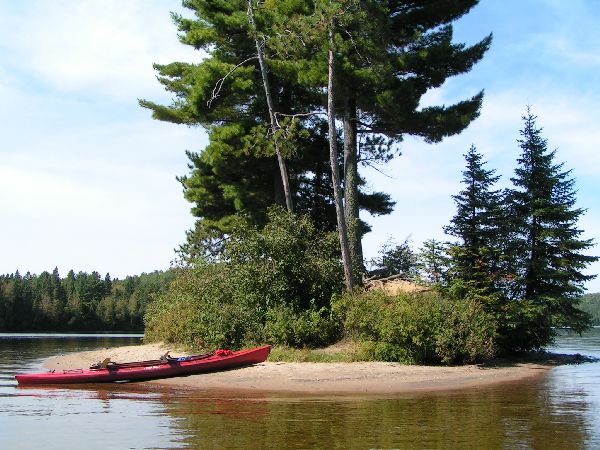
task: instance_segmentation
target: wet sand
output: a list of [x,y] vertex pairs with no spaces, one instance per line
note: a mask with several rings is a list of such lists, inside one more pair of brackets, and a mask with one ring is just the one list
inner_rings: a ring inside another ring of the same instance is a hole
[[[371,395],[383,395],[463,389],[522,380],[541,376],[557,364],[565,362],[558,354],[534,361],[516,362],[499,362],[480,365],[449,366],[414,366],[385,362],[316,363],[267,362],[231,370],[150,381],[144,383],[182,389],[225,391],[312,394]],[[146,345],[119,347],[55,356],[45,362],[44,367],[50,370],[64,370],[84,368],[108,358],[116,362],[138,361],[157,358],[169,351],[172,356],[182,356],[186,353],[174,351],[162,344],[144,344]]]

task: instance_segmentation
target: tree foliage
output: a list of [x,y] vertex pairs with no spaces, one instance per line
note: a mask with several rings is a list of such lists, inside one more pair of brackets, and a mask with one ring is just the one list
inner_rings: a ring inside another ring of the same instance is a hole
[[511,284],[510,299],[521,303],[517,307],[514,302],[510,304],[511,310],[518,310],[520,320],[511,330],[519,344],[529,348],[542,347],[551,341],[553,334],[552,327],[570,327],[579,333],[589,327],[589,317],[577,307],[579,297],[584,291],[584,282],[595,277],[582,273],[586,266],[599,258],[583,253],[594,245],[592,239],[581,239],[582,230],[577,227],[577,220],[586,211],[576,206],[576,192],[571,172],[563,170],[563,164],[554,163],[556,151],[549,151],[541,129],[536,127],[536,118],[529,109],[523,119],[524,125],[518,142],[522,152],[512,181],[514,186],[507,194],[509,217],[510,239],[508,245],[508,257],[511,262],[514,276]]
[[501,277],[501,251],[504,241],[504,218],[503,197],[500,190],[494,189],[494,185],[499,179],[494,170],[485,169],[482,155],[472,145],[465,157],[467,165],[463,173],[462,181],[464,188],[459,194],[453,196],[457,210],[449,225],[444,228],[444,232],[460,240],[455,245],[451,246],[450,251],[452,257],[451,276],[462,281],[462,289],[466,288],[484,295],[495,292],[498,281]]
[[138,276],[128,276],[124,280],[112,279],[108,273],[103,279],[97,272],[90,273],[69,271],[65,278],[61,278],[56,267],[52,273],[45,271],[38,275],[27,273],[24,277],[18,273],[0,276],[0,332],[52,331],[143,331],[143,316],[147,306],[159,292],[164,291],[174,275],[172,272],[155,272]]
[[434,239],[430,239],[424,242],[418,253],[418,268],[420,280],[438,287],[447,287],[450,275],[449,273],[452,259],[449,253],[448,244]]
[[[421,97],[431,89],[441,86],[447,78],[467,72],[483,57],[491,42],[491,35],[472,46],[452,43],[452,22],[468,12],[478,1],[465,0],[443,4],[437,1],[405,2],[340,0],[332,1],[249,1],[213,2],[201,0],[187,0],[182,4],[196,15],[193,19],[174,15],[181,42],[204,52],[207,57],[197,64],[179,62],[156,66],[161,84],[176,97],[171,105],[165,106],[142,99],[141,105],[152,110],[156,119],[204,127],[209,133],[209,145],[200,152],[189,152],[191,174],[180,178],[187,199],[194,204],[193,213],[198,219],[195,230],[188,234],[188,244],[183,250],[193,250],[193,239],[213,238],[215,233],[227,234],[234,214],[243,214],[252,224],[265,224],[268,205],[283,204],[283,190],[274,155],[285,156],[293,199],[299,213],[310,215],[317,225],[328,231],[336,227],[331,175],[324,170],[327,157],[327,140],[333,133],[327,130],[324,119],[328,73],[328,50],[334,46],[335,95],[334,116],[343,122],[343,157],[331,164],[341,164],[346,215],[344,225],[349,227],[350,249],[357,274],[363,270],[361,237],[369,228],[359,217],[360,208],[375,214],[390,213],[393,204],[386,194],[364,192],[365,183],[358,172],[358,163],[387,162],[395,152],[391,143],[402,141],[404,135],[417,135],[429,142],[437,142],[464,129],[478,114],[482,98],[482,92],[453,105],[419,108]],[[276,101],[268,103],[269,92]]]
[[[277,146],[286,161],[295,212],[309,214],[320,229],[330,230],[336,227],[331,174],[327,165],[328,151],[326,122],[322,116],[302,115],[293,119],[287,117],[315,110],[321,105],[321,96],[295,81],[295,75],[274,64],[267,47],[263,48],[267,77],[274,102],[278,128],[273,131],[254,36],[262,36],[269,29],[268,16],[263,8],[255,8],[255,31],[250,28],[247,0],[229,2],[185,1],[183,5],[195,14],[193,19],[175,15],[174,20],[179,30],[182,43],[192,46],[207,55],[197,64],[177,62],[165,65],[155,64],[160,83],[175,96],[172,105],[166,106],[142,99],[139,104],[152,111],[155,119],[193,126],[200,125],[208,131],[209,143],[202,151],[188,151],[190,174],[179,178],[184,188],[185,198],[193,204],[192,213],[198,220],[183,249],[193,251],[198,239],[220,240],[230,229],[236,215],[243,215],[251,224],[264,225],[267,220],[267,209],[274,204],[285,205],[282,181],[275,156]],[[391,212],[391,202],[386,194],[363,192],[360,205],[375,214]]]
[[379,278],[394,277],[398,276],[403,279],[430,286],[447,287],[449,276],[449,269],[451,261],[447,244],[433,239],[425,241],[420,249],[414,249],[408,238],[402,244],[394,244],[391,240],[385,243],[376,257],[370,261],[369,276]]
[[592,293],[583,295],[579,304],[579,308],[591,316],[592,324],[594,326],[600,326],[600,293]]
[[498,351],[505,352],[537,350],[551,344],[557,327],[568,327],[579,333],[590,325],[590,301],[586,300],[586,311],[581,308],[583,283],[595,277],[582,273],[588,264],[598,259],[585,253],[593,244],[592,239],[581,239],[582,230],[577,227],[577,221],[584,211],[576,206],[576,193],[570,171],[565,171],[562,164],[554,163],[556,152],[547,150],[547,144],[535,122],[535,116],[528,110],[518,143],[522,150],[512,181],[514,186],[502,192],[494,187],[499,179],[494,170],[487,170],[482,156],[473,145],[465,156],[466,164],[462,180],[463,189],[454,197],[456,213],[444,230],[457,240],[449,245],[429,240],[418,253],[412,250],[408,242],[394,248],[384,248],[374,267],[384,277],[396,272],[416,281],[427,281],[449,296],[479,303],[493,322],[496,332],[495,342]]
[[377,257],[370,260],[370,276],[375,276],[383,278],[398,275],[405,279],[412,280],[418,278],[418,255],[412,248],[407,238],[403,243],[396,245],[391,241],[386,242],[379,252]]
[[528,298],[534,300],[540,300],[545,297],[568,300],[580,296],[583,292],[583,283],[595,277],[590,275],[586,275],[581,271],[590,263],[598,259],[582,253],[593,246],[592,239],[579,239],[583,231],[577,227],[577,221],[586,210],[576,207],[575,181],[571,176],[571,171],[562,170],[564,165],[554,163],[556,151],[548,151],[547,142],[542,136],[541,129],[536,127],[536,118],[529,110],[523,118],[524,125],[519,142],[522,151],[515,174],[511,179],[515,187],[509,191],[508,196],[514,233],[512,239],[512,255],[518,262],[515,295],[519,298]]
[[555,327],[569,327],[578,332],[585,330],[590,324],[589,316],[578,308],[579,298],[583,292],[583,283],[595,277],[582,273],[583,269],[598,258],[584,254],[593,244],[592,239],[580,239],[582,232],[576,225],[584,210],[576,207],[576,193],[570,171],[563,171],[563,164],[554,163],[556,152],[547,150],[547,143],[536,124],[536,118],[528,108],[518,142],[522,152],[518,160],[512,187],[502,194],[492,186],[498,179],[493,170],[484,169],[481,155],[472,147],[466,156],[467,168],[463,173],[464,190],[454,197],[457,207],[457,213],[445,231],[460,240],[451,249],[451,287],[464,296],[479,297],[498,321],[499,347],[505,351],[539,349],[552,342]]
[[[197,63],[155,65],[161,84],[175,96],[169,107],[144,100],[140,102],[158,119],[207,129],[210,143],[198,152],[189,152],[191,174],[178,178],[198,220],[183,249],[191,265],[151,309],[145,319],[151,336],[205,345],[239,346],[260,340],[297,345],[325,343],[335,335],[333,311],[341,316],[346,327],[362,320],[360,301],[340,302],[354,312],[331,309],[330,297],[341,290],[339,257],[343,255],[348,290],[363,268],[361,238],[369,227],[358,218],[361,207],[377,214],[391,212],[392,203],[386,194],[365,192],[365,181],[359,174],[360,164],[386,163],[395,156],[405,136],[416,136],[434,144],[465,129],[479,114],[484,91],[451,105],[421,107],[423,96],[454,76],[469,72],[483,57],[491,44],[491,35],[470,46],[453,42],[453,23],[477,4],[477,0],[423,1],[336,0],[184,0],[183,5],[195,14],[192,19],[174,15],[182,43],[202,51],[206,57]],[[458,210],[444,231],[456,240],[450,244],[429,240],[418,253],[407,244],[383,251],[375,269],[389,274],[392,270],[439,287],[441,297],[420,306],[400,299],[371,302],[367,294],[364,313],[380,328],[371,336],[396,358],[410,333],[426,330],[425,347],[415,350],[415,359],[427,360],[431,342],[470,346],[465,336],[482,336],[473,354],[436,349],[437,361],[467,360],[500,349],[504,351],[539,349],[552,341],[553,326],[569,326],[580,332],[589,324],[589,318],[576,307],[585,282],[591,278],[582,271],[597,258],[584,254],[594,242],[582,238],[576,222],[584,211],[576,206],[574,179],[555,160],[529,111],[519,141],[522,152],[510,189],[502,193],[494,187],[499,178],[473,146],[465,156],[468,165],[463,173],[463,190],[453,197]],[[271,211],[270,206],[285,204],[278,164],[285,159],[290,187],[297,217]],[[453,317],[456,335],[425,315],[441,318]],[[471,313],[476,318],[473,331],[460,327]],[[332,243],[329,232],[338,228],[340,244]],[[408,323],[396,314],[414,314]],[[86,315],[85,295],[79,309]],[[383,317],[369,316],[369,307]],[[346,250],[344,227],[350,242]]]
[[478,1],[441,2],[437,1],[407,2],[339,0],[338,1],[265,1],[265,7],[273,12],[273,32],[268,41],[279,59],[278,63],[297,75],[298,82],[322,92],[327,84],[327,49],[334,45],[335,51],[336,95],[339,99],[335,107],[339,118],[343,123],[344,141],[344,168],[346,215],[351,243],[350,247],[356,271],[363,271],[361,237],[365,231],[359,219],[359,188],[361,180],[358,170],[359,163],[388,162],[395,153],[392,144],[401,142],[405,135],[419,136],[428,142],[439,142],[445,137],[461,132],[479,113],[483,92],[454,105],[419,108],[422,96],[431,89],[441,86],[447,78],[468,72],[483,56],[491,44],[491,35],[471,47],[453,43],[452,22],[468,12]]

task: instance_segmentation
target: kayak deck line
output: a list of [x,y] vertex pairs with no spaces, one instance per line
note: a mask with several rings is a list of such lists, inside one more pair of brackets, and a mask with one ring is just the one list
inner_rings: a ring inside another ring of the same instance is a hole
[[179,357],[171,357],[168,351],[159,358],[161,359],[121,363],[115,362],[107,358],[102,361],[90,366],[90,370],[105,369],[114,370],[119,368],[132,367],[138,367],[153,366],[168,363],[174,363],[186,361],[194,361],[208,358],[216,354],[219,356],[227,356],[233,353],[229,350],[224,350],[220,349],[220,350],[213,351],[202,354]]
[[176,358],[170,357],[167,353],[157,360],[139,361],[124,363],[112,363],[106,360],[100,363],[92,365],[89,369],[70,369],[59,371],[54,370],[43,373],[22,374],[14,375],[19,384],[40,385],[51,384],[97,383],[106,382],[145,380],[195,374],[228,369],[264,362],[270,353],[271,346],[263,346],[255,348],[237,351],[219,349],[213,352]]

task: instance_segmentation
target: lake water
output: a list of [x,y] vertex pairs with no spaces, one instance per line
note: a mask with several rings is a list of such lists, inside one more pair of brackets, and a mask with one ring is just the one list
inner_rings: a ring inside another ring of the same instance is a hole
[[[41,370],[41,362],[48,356],[69,352],[138,343],[140,338],[124,335],[0,335],[0,449],[88,449],[241,448],[440,449],[600,449],[600,362],[556,367],[540,379],[455,392],[396,396],[389,398],[367,398],[260,395],[243,396],[221,392],[163,390],[139,383],[96,385],[92,388],[19,388],[13,377],[15,373]],[[595,328],[583,336],[562,335],[553,351],[600,357],[600,328]]]

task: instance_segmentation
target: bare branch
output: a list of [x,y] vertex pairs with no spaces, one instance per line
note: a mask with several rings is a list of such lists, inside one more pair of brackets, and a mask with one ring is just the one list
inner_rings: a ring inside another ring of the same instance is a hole
[[368,64],[372,64],[371,60],[370,59],[363,56],[360,51],[352,35],[348,30],[344,29],[343,30],[343,31],[348,37],[357,54],[361,60]]
[[211,97],[207,102],[207,106],[210,108],[213,101],[218,98],[224,82],[228,77],[240,67],[250,61],[258,58],[258,56],[252,56],[241,62],[235,66],[223,77],[218,80],[215,85],[212,92]]
[[394,179],[394,177],[384,172],[380,169],[370,160],[363,159],[363,160],[359,161],[368,167],[378,172],[382,175],[390,179]]

